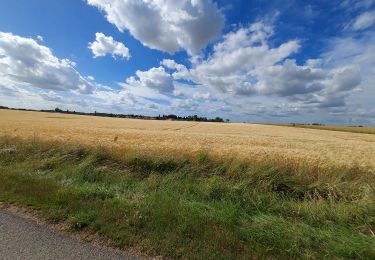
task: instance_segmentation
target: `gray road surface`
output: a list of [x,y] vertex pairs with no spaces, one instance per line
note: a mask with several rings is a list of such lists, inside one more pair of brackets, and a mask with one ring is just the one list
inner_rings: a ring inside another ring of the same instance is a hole
[[127,257],[112,249],[96,247],[90,244],[75,240],[63,234],[57,233],[30,220],[22,218],[4,210],[0,209],[0,259],[36,259],[40,260],[45,259],[88,259],[92,260],[99,259],[136,259],[133,257]]

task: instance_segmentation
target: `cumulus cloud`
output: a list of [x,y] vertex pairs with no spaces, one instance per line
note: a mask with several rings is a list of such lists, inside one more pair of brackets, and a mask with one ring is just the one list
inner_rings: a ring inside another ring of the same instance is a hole
[[166,67],[166,68],[173,69],[177,70],[178,71],[186,70],[186,66],[185,66],[181,64],[179,64],[173,60],[169,59],[164,59],[160,64]]
[[[339,110],[341,118],[345,116],[344,110],[349,113],[348,100],[364,86],[364,69],[360,64],[368,64],[368,68],[373,68],[374,56],[373,47],[365,44],[373,40],[363,40],[362,44],[355,40],[338,41],[331,44],[335,51],[325,53],[315,59],[310,59],[301,64],[292,57],[302,48],[299,40],[289,40],[278,45],[270,44],[270,40],[274,33],[274,27],[262,21],[244,27],[240,27],[224,35],[221,40],[214,45],[211,52],[204,55],[192,57],[190,65],[184,65],[170,59],[165,59],[160,62],[160,67],[156,67],[146,71],[137,71],[133,77],[129,77],[122,85],[125,91],[133,94],[136,100],[142,100],[143,104],[155,102],[160,110],[167,111],[172,108],[173,113],[196,113],[232,115],[240,117],[255,116],[261,120],[276,120],[287,117],[297,118],[307,114],[311,115],[323,110],[325,114],[337,116]],[[359,49],[367,55],[355,56]],[[350,56],[350,61],[344,58]]]
[[241,28],[225,35],[222,41],[216,44],[213,48],[213,53],[206,59],[198,60],[192,64],[192,69],[187,73],[183,67],[173,64],[170,61],[162,63],[167,67],[176,69],[179,76],[197,83],[198,84],[212,88],[222,93],[242,94],[247,95],[256,92],[256,88],[254,83],[256,83],[255,74],[257,71],[284,60],[285,58],[298,51],[300,46],[298,41],[293,40],[285,43],[275,48],[268,47],[267,39],[272,35],[273,31],[272,27],[261,23],[255,23],[246,28]]
[[215,45],[213,49],[213,53],[205,60],[200,61],[196,63],[191,71],[191,78],[199,84],[209,86],[218,90],[223,93],[227,93],[248,95],[256,92],[256,74],[266,68],[282,61],[289,56],[299,50],[300,46],[299,42],[295,40],[286,42],[275,48],[269,47],[267,40],[273,33],[272,28],[267,25],[260,23],[255,23],[246,28],[241,28],[224,36],[223,41]]
[[179,64],[173,60],[169,59],[165,59],[159,64],[169,69],[174,70],[172,76],[175,80],[182,79],[186,78],[185,79],[189,78],[189,71],[185,65]]
[[74,68],[75,64],[67,59],[60,59],[54,56],[52,52],[48,47],[38,44],[34,39],[21,37],[10,33],[0,32],[0,80],[7,83],[8,86],[27,86],[44,89],[60,91],[74,91],[82,93],[91,93],[95,86],[89,82]]
[[49,92],[44,92],[40,93],[40,97],[45,100],[48,101],[56,102],[61,103],[65,102],[64,101],[64,99],[55,92],[53,91],[47,91]]
[[355,31],[363,30],[368,28],[374,25],[375,23],[375,11],[367,11],[357,17],[351,25],[350,28]]
[[151,89],[156,90],[161,93],[169,93],[173,92],[174,88],[172,76],[166,72],[163,67],[158,67],[156,68],[152,68],[147,71],[137,71],[136,74],[137,77],[132,76],[127,79],[126,82],[128,85],[143,88],[147,88]]
[[299,65],[290,57],[299,51],[300,45],[299,40],[291,40],[274,47],[269,47],[269,39],[274,33],[273,27],[263,22],[258,22],[246,27],[240,28],[223,36],[223,40],[213,46],[213,50],[206,59],[196,59],[192,64],[192,68],[188,69],[184,65],[178,64],[172,60],[164,60],[161,64],[167,68],[176,71],[172,74],[175,80],[182,79],[190,81],[197,85],[213,90],[222,100],[237,97],[247,98],[256,96],[275,97],[281,97],[292,102],[296,102],[295,106],[302,108],[317,107],[330,107],[345,106],[347,97],[358,88],[362,81],[359,66],[335,66],[331,68],[323,67],[322,60],[307,60],[305,64]]
[[182,49],[187,51],[191,54],[196,53],[203,48],[213,39],[219,34],[224,24],[224,16],[212,0],[182,0],[178,1],[172,0],[87,0],[87,3],[98,8],[104,12],[108,21],[116,26],[121,31],[128,30],[132,36],[142,42],[145,46],[170,53],[174,53]]
[[[235,116],[247,120],[246,116],[250,115],[265,121],[288,117],[305,119],[306,114],[318,113],[344,118],[349,115],[354,118],[357,114],[363,118],[373,116],[375,112],[368,113],[366,108],[373,107],[375,59],[375,32],[363,31],[366,35],[359,37],[335,38],[326,49],[330,50],[316,58],[301,62],[296,61],[294,55],[301,49],[301,43],[297,38],[277,44],[273,41],[274,27],[261,21],[244,27],[239,27],[223,36],[207,53],[190,57],[190,64],[182,64],[170,59],[161,60],[159,67],[155,67],[145,71],[136,71],[135,75],[126,79],[121,89],[113,89],[97,84],[92,76],[83,77],[76,71],[74,62],[55,57],[50,49],[35,40],[18,36],[8,33],[0,33],[0,96],[12,99],[16,104],[27,97],[31,103],[46,102],[50,104],[67,104],[67,108],[81,110],[91,107],[101,111],[113,111],[145,114],[155,112],[183,114],[200,113],[207,115]],[[96,41],[90,44],[95,56],[103,56],[108,54],[125,58],[113,38],[97,32]],[[360,94],[362,89],[366,91],[366,95]]]
[[326,72],[321,69],[316,68],[312,68],[306,65],[304,66],[298,66],[294,60],[286,60],[283,64],[271,66],[264,68],[260,71],[257,72],[258,76],[258,81],[257,88],[260,93],[281,96],[291,96],[299,94],[305,94],[322,90],[325,85],[321,82],[327,78]]
[[335,92],[346,91],[350,91],[361,83],[361,79],[360,70],[358,66],[349,66],[351,65],[343,67],[337,69],[333,69],[328,75],[332,77],[331,78],[328,83],[330,91]]
[[113,37],[104,35],[103,33],[98,32],[94,35],[96,35],[96,39],[94,42],[90,42],[88,48],[91,49],[93,54],[95,58],[99,57],[103,57],[107,55],[108,54],[112,55],[113,58],[120,57],[129,60],[131,56],[129,50],[123,43],[115,41]]
[[369,110],[373,108],[373,98],[375,95],[375,81],[374,77],[375,69],[375,31],[369,31],[364,33],[361,37],[356,37],[350,36],[342,37],[331,40],[329,47],[329,51],[322,55],[322,60],[325,67],[337,68],[333,72],[333,77],[335,80],[331,83],[332,87],[331,95],[335,95],[336,89],[339,88],[339,90],[350,89],[350,86],[360,81],[358,88],[354,88],[351,90],[345,92],[344,99],[347,99],[350,106],[346,106],[346,113],[350,114],[351,113],[354,118],[355,112],[353,111],[358,111],[358,115],[363,117],[369,114],[360,112],[362,110]]
[[177,99],[172,101],[172,107],[185,111],[191,111],[189,112],[196,111],[199,107],[199,103],[196,101],[192,99]]

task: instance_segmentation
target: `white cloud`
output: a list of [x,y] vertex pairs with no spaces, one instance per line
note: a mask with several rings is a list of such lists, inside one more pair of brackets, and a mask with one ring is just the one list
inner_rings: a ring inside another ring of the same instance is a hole
[[350,12],[361,10],[366,9],[364,10],[371,8],[375,3],[375,1],[373,0],[359,0],[361,1],[355,0],[342,0],[339,6]]
[[185,111],[188,111],[193,112],[197,111],[199,107],[199,103],[196,101],[192,99],[177,99],[172,101],[172,107]]
[[180,64],[179,64],[173,60],[169,59],[164,59],[160,64],[166,67],[166,68],[173,69],[178,70],[176,71],[186,70],[186,67],[184,65]]
[[158,67],[156,68],[152,68],[147,71],[139,71],[139,69],[136,73],[137,77],[131,77],[126,80],[127,85],[143,88],[147,88],[156,90],[161,93],[169,93],[173,92],[174,88],[172,77],[171,75],[167,73],[163,67]]
[[[298,38],[276,44],[274,40],[275,29],[263,20],[245,27],[239,27],[223,36],[221,40],[211,47],[213,51],[190,56],[191,63],[184,65],[170,59],[161,60],[160,67],[155,67],[145,71],[138,71],[124,82],[120,84],[123,88],[117,90],[97,84],[92,76],[83,77],[76,71],[74,62],[55,57],[50,49],[35,40],[18,36],[8,33],[0,33],[0,99],[20,107],[25,106],[22,100],[27,100],[31,107],[41,108],[64,105],[66,109],[97,111],[146,114],[153,113],[196,114],[240,118],[247,120],[256,118],[260,121],[294,120],[311,122],[315,120],[321,122],[328,117],[335,122],[374,122],[373,98],[375,94],[375,81],[373,76],[375,71],[375,33],[369,30],[358,33],[347,32],[347,36],[333,39],[325,49],[330,50],[315,58],[302,63],[296,61],[294,56],[302,46]],[[98,32],[100,39],[89,45],[98,51],[96,56],[112,55],[124,57],[113,39]],[[141,7],[155,2],[143,0],[137,3]],[[178,49],[187,47],[178,45]],[[108,4],[115,5],[115,0]]]
[[64,101],[64,99],[55,92],[53,91],[47,91],[49,92],[44,92],[40,93],[41,98],[47,101],[57,102],[59,103],[63,103]]
[[74,91],[84,93],[91,93],[95,86],[78,73],[74,67],[75,63],[67,59],[60,59],[54,56],[52,52],[48,47],[38,44],[34,39],[26,38],[9,33],[0,32],[0,80],[12,86],[29,86],[37,88],[61,91]]
[[115,41],[113,37],[104,35],[103,33],[98,32],[94,35],[96,35],[96,40],[93,42],[89,43],[89,49],[91,49],[93,54],[95,58],[100,57],[106,56],[107,54],[111,54],[113,58],[120,57],[129,60],[131,56],[129,50],[123,43]]
[[188,69],[184,65],[176,63],[174,60],[166,59],[165,59],[159,64],[167,68],[175,71],[172,75],[174,79],[178,80],[179,79],[189,78],[189,73]]
[[[206,86],[216,90],[222,93],[241,94],[247,95],[255,92],[256,74],[257,72],[282,61],[293,53],[297,52],[300,46],[298,41],[293,40],[285,43],[275,48],[268,47],[267,39],[272,35],[273,31],[272,27],[262,23],[255,23],[246,28],[241,28],[224,36],[223,40],[214,46],[213,51],[207,59],[199,59],[193,63],[193,67],[189,73],[184,72],[186,79],[193,81],[200,85]],[[175,64],[177,71],[178,73],[178,68]]]
[[306,65],[304,66],[298,66],[294,60],[286,60],[284,63],[267,67],[257,71],[257,89],[260,93],[265,94],[281,96],[292,96],[298,94],[305,94],[322,90],[325,86],[322,82],[327,76],[324,70],[317,68],[312,68]]
[[352,23],[350,28],[355,31],[363,30],[368,28],[374,25],[375,23],[375,11],[367,11],[357,17],[353,23]]
[[328,84],[332,92],[346,91],[350,91],[361,83],[361,78],[360,71],[359,67],[354,65],[354,66],[347,65],[347,66],[336,69],[333,69],[329,74],[331,77],[330,81]]
[[193,98],[196,100],[204,101],[208,101],[211,97],[211,94],[208,92],[203,93],[195,92],[193,94]]
[[[190,68],[169,59],[160,62],[161,67],[156,67],[146,71],[137,71],[133,77],[129,77],[125,83],[121,83],[123,89],[117,92],[103,91],[95,94],[106,106],[121,107],[131,107],[144,113],[147,109],[156,111],[146,104],[153,104],[164,113],[190,114],[194,113],[206,115],[262,115],[266,117],[279,118],[300,115],[302,110],[307,111],[320,108],[329,108],[345,105],[346,96],[357,86],[357,81],[352,79],[353,84],[343,86],[340,82],[348,82],[339,75],[351,73],[354,68],[348,68],[346,72],[324,69],[321,60],[309,60],[303,65],[299,65],[290,57],[299,50],[300,44],[298,40],[292,40],[270,48],[269,39],[274,32],[273,27],[260,22],[244,28],[240,28],[224,36],[222,41],[213,46],[213,51],[205,57],[194,58]],[[252,100],[260,102],[254,105]]]
[[361,96],[362,88],[370,86],[372,82],[367,82],[370,74],[374,69],[374,47],[368,42],[375,42],[375,37],[361,40],[347,38],[335,41],[327,48],[332,50],[325,53],[315,59],[309,59],[303,64],[298,64],[292,56],[300,50],[300,41],[292,40],[271,47],[270,40],[274,32],[273,27],[262,22],[258,22],[247,27],[237,29],[223,36],[222,40],[213,46],[211,53],[192,57],[190,67],[169,59],[161,60],[160,67],[152,68],[147,71],[137,71],[135,76],[129,78],[122,84],[123,90],[115,94],[128,98],[130,93],[137,102],[133,106],[148,108],[146,104],[154,103],[160,111],[184,114],[194,113],[208,115],[234,116],[238,118],[245,118],[251,116],[261,121],[281,121],[287,118],[293,118],[297,121],[306,121],[306,115],[310,116],[308,121],[330,117],[339,122],[346,119],[349,114],[354,118],[357,111],[361,111],[362,119],[369,114],[363,112],[363,108],[359,109],[354,109],[353,97],[357,95]]
[[116,26],[121,31],[128,30],[132,36],[142,42],[145,46],[170,53],[174,53],[182,49],[187,50],[190,54],[197,53],[219,34],[224,24],[224,16],[212,0],[182,0],[178,1],[172,0],[87,0],[87,3],[98,8],[104,12],[108,21]]
[[284,98],[284,102],[295,102],[292,112],[295,113],[296,107],[306,109],[322,107],[330,107],[345,106],[347,97],[357,90],[362,81],[360,69],[356,64],[351,66],[340,64],[339,66],[323,67],[324,63],[321,59],[307,60],[305,64],[299,65],[290,57],[299,50],[300,44],[298,40],[292,40],[271,48],[268,42],[274,31],[272,27],[262,22],[258,22],[247,27],[238,29],[223,36],[223,40],[215,45],[211,54],[205,59],[197,58],[190,69],[171,60],[165,60],[160,64],[175,71],[172,75],[179,75],[178,77],[174,76],[175,80],[181,79],[189,80],[202,87],[213,90],[216,97],[227,102],[233,99],[237,102],[245,102],[251,97],[273,97]]
[[44,38],[40,35],[38,35],[37,38],[38,41],[43,42],[44,40]]
[[[359,77],[362,79],[358,89],[349,92],[351,96],[347,96],[348,103],[351,106],[347,106],[346,113],[355,118],[356,110],[359,116],[364,117],[370,114],[361,112],[364,110],[368,111],[372,110],[374,106],[375,86],[374,72],[375,72],[375,31],[370,31],[365,33],[360,37],[342,37],[331,40],[329,47],[330,50],[322,55],[322,59],[324,67],[342,68],[335,70],[335,80],[332,85],[337,90],[337,84],[341,82],[341,89],[347,88],[348,84],[358,82]],[[373,119],[373,125],[375,122]]]

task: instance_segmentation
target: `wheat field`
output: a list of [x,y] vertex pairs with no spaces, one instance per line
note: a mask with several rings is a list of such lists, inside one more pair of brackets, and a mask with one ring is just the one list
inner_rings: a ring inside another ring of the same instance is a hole
[[188,154],[203,150],[220,157],[261,158],[277,158],[292,159],[301,162],[317,162],[325,164],[346,165],[354,165],[375,169],[375,135],[288,127],[267,125],[236,123],[219,123],[141,120],[84,116],[9,110],[0,110],[0,130],[3,135],[14,136],[24,138],[39,138],[43,140],[55,140],[61,142],[90,144],[89,145],[119,146],[142,151],[159,152],[166,154]]
[[130,246],[149,256],[162,256],[173,259],[272,259],[276,258],[287,259],[374,259],[375,253],[375,173],[375,135],[281,126],[234,123],[209,123],[166,121],[154,121],[7,110],[0,110],[0,202],[32,206],[46,220],[68,226],[68,230],[90,232],[97,234],[111,245],[123,249]]

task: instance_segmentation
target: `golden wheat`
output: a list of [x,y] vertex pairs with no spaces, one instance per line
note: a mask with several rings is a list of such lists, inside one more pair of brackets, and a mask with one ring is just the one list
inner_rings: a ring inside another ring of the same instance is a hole
[[216,156],[225,157],[258,158],[274,158],[307,162],[332,163],[340,165],[358,165],[375,169],[375,135],[320,130],[267,125],[236,123],[209,123],[141,120],[70,115],[22,111],[0,110],[0,130],[3,135],[14,136],[25,138],[38,138],[63,142],[125,147],[138,150],[174,154],[185,153],[194,153],[201,150],[208,151]]

